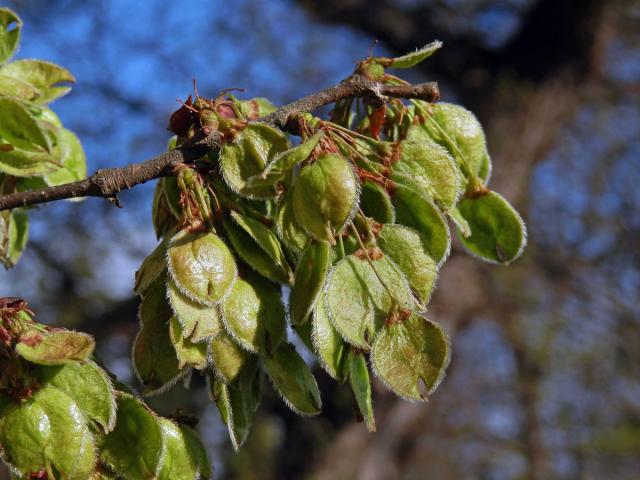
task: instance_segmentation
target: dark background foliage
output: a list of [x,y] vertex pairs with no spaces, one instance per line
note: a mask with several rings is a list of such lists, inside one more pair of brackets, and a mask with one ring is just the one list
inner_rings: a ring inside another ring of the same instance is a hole
[[[205,2],[28,0],[10,2],[26,23],[19,57],[45,58],[68,67],[79,79],[72,93],[54,105],[67,127],[77,131],[87,149],[89,170],[141,160],[165,150],[167,117],[191,90],[191,79],[196,76],[201,94],[214,97],[222,88],[243,87],[249,96],[266,96],[280,104],[336,82],[351,72],[355,61],[366,56],[373,40],[377,39],[376,54],[403,53],[438,37],[446,46],[409,79],[440,81],[443,99],[460,103],[477,112],[486,129],[495,167],[492,185],[518,207],[528,221],[530,244],[523,258],[508,268],[482,265],[456,248],[443,271],[430,310],[431,317],[445,325],[454,342],[453,360],[445,381],[427,405],[407,403],[376,387],[377,434],[370,434],[355,420],[351,395],[317,371],[326,407],[322,416],[312,419],[297,419],[268,388],[247,446],[233,455],[223,426],[197,378],[188,393],[179,387],[151,403],[164,413],[181,406],[201,415],[200,429],[211,451],[218,478],[499,479],[633,479],[640,470],[640,188],[640,2],[628,0],[374,0],[272,1],[246,0]],[[24,296],[42,320],[92,332],[107,365],[124,381],[134,383],[127,356],[136,329],[133,272],[155,243],[150,221],[151,183],[122,195],[122,211],[99,199],[43,206],[32,213],[31,243],[21,263],[13,271],[0,273],[0,296]]]

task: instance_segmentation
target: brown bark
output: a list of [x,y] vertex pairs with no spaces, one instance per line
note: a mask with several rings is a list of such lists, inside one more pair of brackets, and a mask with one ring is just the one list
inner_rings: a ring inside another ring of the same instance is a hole
[[[208,136],[197,141],[187,143],[175,149],[146,161],[119,168],[112,168],[100,170],[86,179],[58,186],[15,193],[0,196],[0,211],[64,199],[90,196],[107,198],[119,206],[116,195],[120,192],[159,177],[170,175],[173,168],[180,163],[190,163],[220,147],[222,139],[219,132],[214,132]],[[255,121],[269,124],[286,131],[295,132],[295,126],[287,123],[294,113],[312,112],[323,106],[345,99],[358,97],[384,100],[388,97],[414,99],[432,102],[439,98],[438,85],[432,82],[406,86],[388,85],[369,80],[359,75],[354,75],[337,85],[312,94],[286,105]]]

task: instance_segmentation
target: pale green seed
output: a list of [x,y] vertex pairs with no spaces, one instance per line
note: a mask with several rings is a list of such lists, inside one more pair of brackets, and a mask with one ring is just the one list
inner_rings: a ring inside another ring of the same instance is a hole
[[282,304],[279,290],[267,281],[256,275],[247,274],[244,278],[239,278],[235,283],[230,293],[221,304],[222,317],[227,330],[237,343],[250,352],[269,356],[286,336],[286,322],[284,306]]
[[422,236],[414,230],[401,225],[388,224],[383,226],[378,236],[378,244],[385,254],[391,258],[406,277],[413,291],[424,308],[428,304],[437,277],[438,269],[436,263],[429,254],[427,247]]
[[82,413],[95,422],[107,433],[114,428],[116,417],[116,403],[114,390],[107,373],[92,361],[81,363],[73,363],[60,366],[43,366],[38,369],[38,376],[43,384],[50,385],[65,393],[76,402]]
[[527,239],[525,223],[515,209],[501,196],[493,191],[486,194],[477,197],[464,199],[457,205],[461,215],[468,223],[471,233],[468,237],[460,235],[461,243],[472,253],[489,262],[508,264],[520,256],[525,248]]
[[274,197],[277,193],[274,187],[269,185],[253,187],[247,183],[250,178],[260,174],[271,160],[278,154],[287,150],[289,146],[286,136],[279,130],[265,124],[252,123],[239,133],[233,141],[224,143],[220,150],[219,161],[223,178],[233,191],[244,197],[262,199]]
[[206,305],[210,305],[221,300],[229,291],[237,275],[237,267],[232,253],[220,238],[212,233],[191,233],[185,230],[178,233],[170,240],[167,250],[168,268],[172,279],[183,294],[195,301]]
[[222,331],[223,327],[218,310],[217,306],[207,306],[193,301],[180,292],[173,281],[169,280],[167,283],[167,289],[168,299],[175,316],[182,326],[182,332],[184,337],[188,337],[192,342],[198,343],[209,339],[215,336]]
[[449,341],[443,329],[436,324],[413,313],[408,319],[388,325],[381,331],[374,344],[371,354],[372,369],[388,388],[401,397],[416,401],[426,401],[428,395],[435,390],[443,378],[450,359]]
[[208,364],[208,345],[204,342],[197,343],[190,337],[184,335],[184,330],[177,318],[174,316],[170,318],[169,329],[170,339],[175,351],[176,356],[178,360],[178,368],[182,369],[186,367],[192,367],[198,370],[203,370]]
[[352,217],[358,204],[359,192],[359,184],[352,166],[342,156],[335,154],[326,154],[321,156],[313,163],[302,169],[293,192],[293,209],[296,220],[309,234],[318,240],[327,240],[334,244],[335,237]]
[[415,303],[406,279],[387,256],[372,260],[372,264],[363,256],[349,255],[335,265],[328,278],[325,287],[325,308],[335,328],[345,340],[353,345],[365,350],[370,348],[378,331],[393,312],[398,308],[412,308]]

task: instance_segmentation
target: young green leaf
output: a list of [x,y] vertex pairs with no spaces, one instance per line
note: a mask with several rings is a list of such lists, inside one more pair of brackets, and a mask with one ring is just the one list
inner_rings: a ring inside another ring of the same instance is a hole
[[[58,159],[52,154],[42,151],[31,151],[9,146],[10,150],[4,150],[0,149],[0,173],[5,173],[12,176],[27,178],[51,172],[60,165]],[[0,142],[4,141],[0,136]]]
[[236,224],[250,236],[260,249],[264,251],[275,265],[282,272],[282,276],[289,281],[284,283],[290,283],[293,276],[293,274],[282,250],[281,245],[276,235],[262,223],[254,219],[232,211],[230,216]]
[[37,105],[33,103],[27,103],[25,105],[36,120],[54,127],[63,128],[62,122],[57,114],[52,110],[46,106],[41,104]]
[[114,428],[116,417],[116,403],[114,390],[107,373],[92,361],[81,363],[73,363],[60,366],[43,366],[38,369],[38,376],[43,384],[50,385],[65,393],[76,403],[84,415],[98,424],[107,433]]
[[2,70],[0,66],[0,94],[9,96],[18,97],[25,100],[33,101],[41,95],[38,89],[29,83],[14,77],[2,74]]
[[407,278],[412,289],[420,303],[424,308],[428,304],[437,277],[438,269],[436,263],[429,254],[423,238],[419,233],[407,227],[401,225],[385,224],[378,235],[378,245],[396,264],[400,270]]
[[11,10],[7,8],[0,8],[0,64],[5,62],[11,58],[18,46],[20,38],[21,31],[23,24],[20,18]]
[[508,264],[520,256],[526,244],[526,227],[521,217],[511,205],[501,196],[492,191],[486,194],[471,198],[465,198],[459,203],[458,208],[461,215],[468,223],[471,233],[469,237],[459,236],[462,243],[470,252],[488,262]]
[[[309,350],[313,352],[315,349],[312,338],[312,323],[313,322],[309,321],[305,323],[300,325],[292,325],[292,329],[296,333],[298,337]],[[320,301],[317,305],[323,304]]]
[[275,220],[275,229],[276,233],[282,242],[286,250],[288,250],[293,258],[298,260],[309,241],[310,237],[300,225],[295,218],[293,207],[293,192],[295,189],[295,184],[293,189],[282,198],[277,210]]
[[246,363],[252,359],[252,355],[239,346],[227,333],[223,331],[211,340],[209,344],[209,354],[212,364],[212,370],[219,381],[228,384],[234,380],[239,374]]
[[289,304],[290,313],[292,325],[299,325],[306,322],[314,306],[319,295],[332,262],[332,255],[331,248],[328,242],[323,241],[319,242],[313,242],[308,245],[298,263],[295,274],[295,281],[290,293]]
[[439,210],[429,198],[413,189],[398,184],[392,199],[396,208],[396,222],[414,229],[423,236],[424,242],[430,256],[436,261],[439,267],[445,261],[449,253],[451,241],[448,225]]
[[154,191],[152,206],[152,224],[158,240],[177,227],[177,220],[171,213],[167,204],[160,181],[157,181]]
[[35,99],[36,103],[46,104],[68,93],[72,89],[67,86],[58,86],[57,84],[64,82],[75,82],[75,77],[67,69],[52,63],[40,60],[32,59],[23,59],[5,64],[0,67],[0,74],[18,79],[27,82],[39,90],[39,96]]
[[163,279],[159,278],[148,291],[141,303],[139,310],[139,320],[141,328],[134,341],[132,352],[132,359],[134,371],[139,381],[145,386],[144,393],[148,395],[159,393],[171,387],[183,375],[188,372],[179,368],[178,360],[169,335],[169,323],[172,313],[166,298],[166,292]]
[[364,352],[351,348],[347,356],[348,368],[348,373],[352,390],[361,415],[369,432],[375,432],[376,428],[373,408],[371,382]]
[[323,301],[317,301],[313,314],[311,335],[313,346],[313,350],[316,354],[320,363],[323,368],[331,377],[340,382],[344,382],[344,370],[343,365],[347,352],[347,346],[342,338],[332,324],[327,313]]
[[58,365],[86,360],[93,352],[95,345],[94,338],[85,333],[72,331],[63,329],[56,329],[47,331],[31,330],[21,335],[19,341],[15,347],[16,352],[22,357],[31,362],[42,365]]
[[271,355],[263,358],[265,368],[275,388],[287,406],[300,415],[316,415],[320,413],[322,406],[319,389],[309,367],[291,344],[285,342]]
[[230,385],[210,379],[210,390],[211,398],[216,404],[221,416],[227,427],[234,450],[238,451],[247,438],[254,416],[259,404],[261,393],[260,389],[261,379],[260,371],[256,367],[258,362],[252,362],[243,368],[239,377]]
[[413,67],[432,55],[442,47],[443,43],[436,40],[415,51],[402,56],[389,59],[390,61],[388,65],[383,65],[392,68],[404,69]]
[[296,220],[309,234],[318,240],[327,240],[335,244],[335,237],[354,214],[358,204],[359,192],[359,183],[351,164],[341,156],[336,154],[324,154],[313,163],[302,169],[293,192],[293,207]]
[[19,208],[6,212],[0,213],[0,263],[4,264],[7,268],[14,266],[18,261],[26,247],[28,240],[29,226],[27,212],[23,208]]
[[143,261],[140,267],[135,274],[135,284],[133,290],[135,293],[143,297],[152,284],[161,276],[166,277],[167,271],[166,257],[167,241],[163,239],[156,247]]
[[291,279],[289,267],[284,269],[281,264],[275,263],[266,251],[259,247],[255,240],[241,228],[229,219],[225,219],[223,225],[226,236],[235,251],[245,263],[266,278],[278,283],[290,283]]
[[176,219],[180,219],[182,212],[182,207],[180,201],[181,194],[176,177],[172,176],[162,178],[158,181],[161,185],[162,191],[167,201],[167,205],[171,213]]
[[282,180],[287,172],[292,168],[307,159],[324,135],[323,131],[319,130],[312,136],[300,144],[276,155],[266,166],[264,170],[259,174],[248,179],[247,184],[252,187],[275,185],[278,181]]
[[406,279],[387,256],[374,259],[370,263],[365,257],[350,255],[335,265],[328,278],[324,290],[326,310],[335,328],[346,341],[364,350],[369,349],[378,331],[396,308],[412,308],[415,304]]
[[363,211],[365,215],[381,223],[395,223],[395,210],[388,192],[382,186],[377,183],[368,180],[363,183],[360,199],[360,207]]
[[115,428],[104,439],[99,447],[101,459],[120,476],[129,480],[146,480],[152,478],[157,478],[164,446],[162,431],[157,417],[139,400],[132,395],[119,392],[117,406],[117,418]]
[[265,186],[251,187],[248,183],[250,178],[260,174],[271,160],[278,154],[287,150],[289,146],[286,136],[279,130],[265,124],[251,123],[231,142],[225,142],[220,150],[219,161],[223,178],[232,190],[242,196],[249,198],[257,198],[261,199],[274,197],[278,194],[273,186]]
[[407,319],[387,325],[380,333],[374,344],[371,354],[372,369],[388,388],[403,398],[418,401],[426,401],[428,395],[436,389],[444,375],[450,359],[449,341],[443,329],[435,323],[421,317],[414,313]]
[[186,479],[203,480],[210,478],[211,471],[206,452],[197,434],[190,428],[165,418],[159,417],[158,421],[161,431],[164,448],[158,475],[158,480],[173,480],[182,478]]
[[[44,129],[37,121],[21,101],[8,97],[0,97],[0,116],[3,120],[0,124],[0,138],[3,143],[8,143],[16,149],[20,149],[40,153],[51,153],[51,146],[46,136]],[[2,150],[3,156],[11,152]]]
[[249,100],[243,101],[242,100],[238,102],[239,108],[242,114],[249,120],[254,120],[262,116],[268,115],[278,108],[270,102],[267,98],[261,97],[256,97]]
[[168,267],[172,279],[181,292],[194,301],[207,305],[211,305],[223,299],[230,289],[237,276],[237,269],[234,257],[223,241],[216,235],[212,233],[191,233],[185,230],[175,235],[170,241],[167,250]]
[[465,238],[469,237],[471,234],[471,228],[468,222],[461,213],[457,207],[451,210],[448,214],[449,217],[454,224],[459,234],[460,235]]
[[56,132],[59,153],[57,159],[61,166],[45,174],[44,179],[47,185],[54,186],[72,182],[80,180],[86,177],[86,157],[82,146],[77,136],[69,130],[60,127]]

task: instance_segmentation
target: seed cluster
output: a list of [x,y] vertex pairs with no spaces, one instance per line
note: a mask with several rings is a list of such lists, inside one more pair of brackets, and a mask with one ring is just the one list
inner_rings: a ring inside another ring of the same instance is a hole
[[[304,113],[291,118],[302,140],[293,146],[285,133],[253,120],[275,109],[263,100],[241,101],[226,93],[214,100],[190,99],[174,115],[171,127],[178,136],[169,148],[217,128],[224,140],[221,150],[177,169],[174,176],[159,180],[154,199],[153,222],[161,242],[139,268],[135,290],[141,297],[140,330],[133,349],[134,366],[147,394],[159,393],[196,369],[208,376],[211,393],[237,449],[245,440],[261,394],[262,375],[266,375],[287,405],[302,416],[321,412],[320,392],[311,371],[295,347],[305,343],[325,371],[338,382],[348,382],[367,428],[375,430],[371,393],[370,371],[400,397],[423,402],[442,380],[450,357],[449,339],[440,324],[424,317],[439,272],[451,249],[450,224],[456,230],[460,243],[471,253],[489,262],[508,264],[520,255],[526,242],[525,224],[507,201],[487,186],[492,168],[483,131],[474,115],[462,107],[447,103],[347,100],[337,103],[328,121]],[[432,53],[439,45],[396,59],[370,57],[359,64],[354,74],[395,85],[407,83],[385,72],[385,67],[408,68]]]

